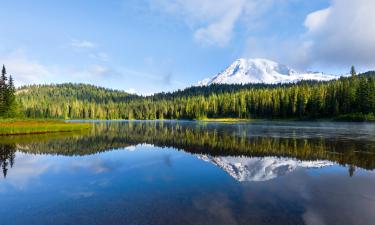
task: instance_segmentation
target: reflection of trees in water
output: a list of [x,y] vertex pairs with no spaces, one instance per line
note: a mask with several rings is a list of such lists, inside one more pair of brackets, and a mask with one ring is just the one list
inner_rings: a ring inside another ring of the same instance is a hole
[[349,169],[349,175],[351,178],[354,174],[355,170],[355,166],[351,165],[350,164],[348,171]]
[[8,169],[13,167],[15,160],[15,153],[16,151],[15,144],[6,144],[4,145],[0,145],[0,166],[2,170],[3,175],[4,179],[7,175]]
[[208,126],[198,125],[194,123],[146,122],[139,123],[135,122],[129,123],[107,123],[97,124],[89,134],[68,137],[40,138],[37,140],[30,139],[26,141],[17,140],[17,147],[20,151],[36,154],[79,155],[86,155],[115,149],[119,149],[133,145],[144,143],[152,144],[161,147],[172,147],[193,153],[206,154],[217,156],[252,156],[256,157],[269,156],[289,157],[301,160],[327,160],[338,163],[342,165],[351,165],[349,174],[353,174],[355,166],[367,169],[375,169],[375,151],[372,142],[361,140],[346,140],[340,139],[319,137],[313,138],[285,138],[279,135],[269,136],[246,129],[240,129],[236,127],[230,129],[224,126]]

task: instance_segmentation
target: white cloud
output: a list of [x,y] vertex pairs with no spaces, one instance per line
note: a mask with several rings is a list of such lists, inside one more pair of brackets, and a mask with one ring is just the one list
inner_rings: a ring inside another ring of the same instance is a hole
[[222,46],[228,43],[232,39],[233,33],[233,29],[236,21],[241,13],[242,9],[238,7],[232,10],[227,13],[218,21],[208,25],[209,26],[199,28],[195,31],[194,36],[195,40],[205,44],[212,45],[217,45]]
[[306,18],[304,25],[308,28],[309,32],[315,32],[322,28],[323,27],[331,13],[331,8],[327,8],[325,9],[319,10],[309,14]]
[[16,86],[19,86],[31,84],[43,84],[69,82],[80,82],[96,84],[104,79],[111,79],[114,77],[122,75],[115,70],[104,65],[93,64],[82,68],[65,68],[61,66],[52,66],[39,63],[38,61],[27,56],[27,54],[22,50],[17,50],[7,55],[0,55],[0,63],[5,65],[7,70],[8,74],[13,76],[15,81]]
[[85,40],[81,40],[73,39],[69,44],[69,46],[73,49],[75,53],[81,53],[88,54],[88,56],[89,58],[99,60],[105,62],[109,61],[109,57],[108,53],[104,52],[105,51],[100,51],[100,49],[98,49],[97,45],[90,41]]
[[71,47],[79,49],[90,49],[95,48],[95,44],[89,41],[85,40],[79,40],[73,39],[70,44]]
[[45,66],[34,60],[29,59],[26,55],[22,50],[18,50],[7,55],[0,56],[0,62],[5,65],[8,73],[8,75],[12,75],[14,77],[16,86],[19,86],[27,84],[40,83],[44,83],[45,80],[51,78],[52,76],[50,69]]
[[[280,37],[278,32],[272,33],[266,36],[248,36],[243,56],[246,57],[260,57],[269,58],[288,65],[301,69],[309,69],[324,68],[325,72],[337,72],[342,73],[347,68],[354,64],[361,70],[375,69],[375,15],[372,11],[375,7],[375,1],[371,0],[331,0],[329,7],[318,10],[306,15],[305,20],[300,23],[307,29],[301,32],[289,33],[287,37]],[[263,9],[256,5],[257,9],[267,13],[267,7]],[[262,13],[261,19],[268,14]],[[273,3],[269,1],[269,6]]]
[[56,65],[44,64],[32,57],[22,49],[5,54],[0,52],[0,67],[3,63],[7,69],[8,75],[12,75],[15,81],[17,87],[24,85],[39,84],[64,83],[68,82],[81,83],[86,83],[101,86],[121,89],[128,88],[127,92],[145,95],[150,95],[154,92],[146,91],[139,91],[139,88],[144,88],[142,85],[134,88],[126,87],[127,81],[130,79],[141,83],[146,81],[155,85],[165,85],[166,82],[175,84],[177,81],[172,80],[170,76],[164,76],[159,73],[149,73],[139,70],[134,70],[127,67],[117,67],[108,65],[108,63],[95,63],[86,65],[84,64],[75,66],[67,65]]
[[91,53],[90,52],[89,57],[93,59],[98,59],[105,62],[109,60],[109,55],[107,53],[103,52],[93,52],[95,53]]
[[372,9],[375,9],[375,0],[332,0],[332,5],[328,8],[314,12],[308,15],[304,23],[308,30],[304,37],[304,41],[311,43],[307,53],[309,57],[309,61],[329,64],[344,65],[357,64],[367,66],[375,66],[375,14]]
[[86,68],[82,70],[77,71],[73,71],[71,72],[72,76],[72,80],[76,82],[86,82],[84,83],[91,82],[95,81],[93,82],[99,81],[103,79],[107,79],[114,75],[118,75],[119,74],[115,71],[105,66],[101,65],[91,65]]
[[238,21],[244,17],[248,18],[246,22],[253,22],[252,20],[260,13],[264,13],[264,9],[271,5],[272,0],[223,0],[219,1],[215,0],[192,0],[188,1],[182,0],[157,0],[150,3],[153,8],[161,9],[169,13],[180,16],[194,31],[194,39],[200,43],[207,45],[225,46],[232,38],[234,34],[234,29]]

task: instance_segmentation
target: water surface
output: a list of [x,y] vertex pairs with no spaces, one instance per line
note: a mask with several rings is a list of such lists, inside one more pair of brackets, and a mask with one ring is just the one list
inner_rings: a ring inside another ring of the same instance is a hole
[[373,224],[375,217],[375,124],[365,123],[262,122],[230,124],[177,121],[124,121],[120,122],[94,122],[92,130],[82,133],[4,137],[0,141],[0,160],[3,176],[0,180],[0,224]]

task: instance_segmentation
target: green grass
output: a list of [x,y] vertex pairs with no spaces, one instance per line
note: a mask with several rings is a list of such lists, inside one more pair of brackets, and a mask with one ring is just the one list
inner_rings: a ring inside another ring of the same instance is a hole
[[338,121],[346,121],[363,122],[375,122],[375,115],[372,113],[367,114],[359,113],[354,113],[350,114],[347,114],[338,116],[336,119]]
[[31,120],[25,119],[27,120],[7,119],[0,119],[0,136],[11,135],[35,134],[40,134],[60,132],[66,132],[79,131],[91,128],[92,125],[88,123],[68,123],[64,121],[58,120]]

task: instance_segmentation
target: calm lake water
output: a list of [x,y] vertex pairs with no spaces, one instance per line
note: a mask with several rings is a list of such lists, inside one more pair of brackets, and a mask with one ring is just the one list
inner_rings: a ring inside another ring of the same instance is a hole
[[0,224],[164,224],[364,224],[375,224],[375,124],[364,123],[270,122],[242,123],[234,124],[169,121],[94,122],[92,130],[86,132],[28,136],[0,137],[0,162],[3,174],[0,178]]

